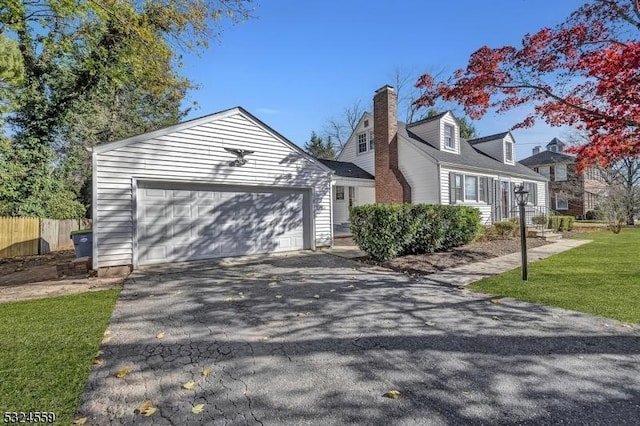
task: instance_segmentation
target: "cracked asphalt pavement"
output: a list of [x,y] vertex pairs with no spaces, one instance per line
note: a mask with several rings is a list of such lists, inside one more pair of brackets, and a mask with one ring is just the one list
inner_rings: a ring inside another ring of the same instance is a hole
[[[78,416],[88,416],[88,424],[230,425],[457,424],[560,424],[635,425],[640,417],[640,328],[592,316],[505,299],[495,305],[488,296],[442,286],[394,272],[319,253],[299,253],[281,256],[163,266],[132,274],[126,282],[109,325],[109,341],[102,345],[104,364],[93,368],[80,403]],[[148,418],[134,410],[149,399],[157,411]],[[383,395],[390,390],[400,391],[398,400]],[[116,373],[124,367],[131,369],[125,377],[117,378]],[[191,407],[204,403],[203,412],[195,415]],[[189,380],[196,383],[192,390],[182,388]]]

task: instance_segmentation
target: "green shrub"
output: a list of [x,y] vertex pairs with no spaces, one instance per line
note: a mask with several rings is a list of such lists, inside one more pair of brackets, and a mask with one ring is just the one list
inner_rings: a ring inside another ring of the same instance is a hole
[[497,235],[502,238],[510,237],[514,236],[518,227],[518,223],[511,220],[501,221],[493,223],[492,227],[494,228]]
[[386,260],[400,255],[429,253],[450,248],[464,244],[472,240],[480,230],[480,211],[474,208],[463,206],[447,206],[420,204],[373,204],[351,208],[351,226],[354,242],[374,259],[379,260]]
[[404,209],[402,204],[373,204],[375,205],[359,206],[353,207],[350,212],[350,227],[354,241],[359,247],[370,255],[374,259],[386,260],[396,256],[402,251],[402,238],[399,238],[400,222],[401,213]]
[[568,231],[572,230],[574,225],[574,221],[575,221],[573,216],[549,216],[548,228],[552,229],[552,230],[561,232],[564,231]]
[[532,223],[535,225],[546,225],[548,221],[548,220],[547,216],[543,215],[539,215],[541,216],[533,216],[532,219]]

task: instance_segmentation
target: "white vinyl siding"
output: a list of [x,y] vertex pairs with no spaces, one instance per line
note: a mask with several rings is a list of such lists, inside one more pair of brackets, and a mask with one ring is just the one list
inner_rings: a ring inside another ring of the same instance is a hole
[[[188,127],[182,127],[174,132],[146,140],[135,137],[135,143],[121,145],[117,142],[111,150],[103,151],[98,148],[94,154],[95,205],[94,210],[94,239],[98,248],[98,256],[94,260],[95,267],[132,264],[135,210],[133,202],[135,195],[132,191],[138,181],[167,181],[236,186],[291,188],[305,189],[312,188],[314,196],[312,201],[313,207],[315,235],[315,246],[325,246],[331,244],[331,184],[329,172],[299,152],[238,109],[212,116],[211,121]],[[245,157],[248,163],[241,167],[230,167],[229,163],[236,159],[235,155],[226,151],[224,147],[256,151]]]
[[[373,122],[373,116],[368,113],[364,114],[355,130],[350,137],[337,158],[338,161],[350,162],[355,164],[359,167],[371,174],[375,176],[375,163],[374,150],[368,149],[366,152],[358,153],[358,139],[357,135],[360,133],[371,132],[371,126]],[[365,128],[364,122],[368,120],[369,122],[369,126]]]
[[439,203],[438,186],[438,177],[437,166],[435,162],[416,147],[410,142],[401,137],[398,142],[398,149],[399,167],[401,171],[411,188],[412,203],[424,203],[435,204]]

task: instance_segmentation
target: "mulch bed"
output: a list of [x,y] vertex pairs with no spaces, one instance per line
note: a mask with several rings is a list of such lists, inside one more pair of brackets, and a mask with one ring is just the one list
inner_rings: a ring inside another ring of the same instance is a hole
[[[379,262],[364,258],[359,261],[380,266],[413,275],[426,275],[438,272],[469,263],[481,261],[520,251],[520,238],[500,239],[472,243],[443,252],[417,255],[409,255],[395,258],[389,261]],[[527,248],[533,248],[549,244],[546,240],[531,238],[527,240]]]

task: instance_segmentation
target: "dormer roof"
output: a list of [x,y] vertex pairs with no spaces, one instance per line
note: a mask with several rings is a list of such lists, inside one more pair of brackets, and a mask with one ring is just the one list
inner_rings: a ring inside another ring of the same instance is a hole
[[496,134],[469,140],[468,141],[471,145],[502,139],[511,133],[508,131]]

